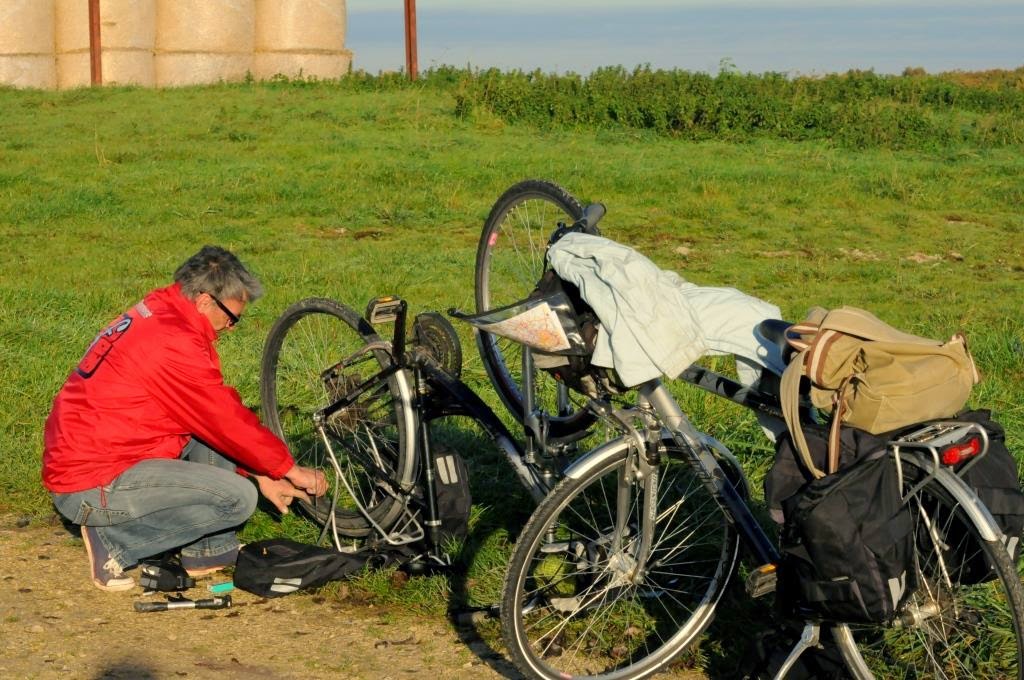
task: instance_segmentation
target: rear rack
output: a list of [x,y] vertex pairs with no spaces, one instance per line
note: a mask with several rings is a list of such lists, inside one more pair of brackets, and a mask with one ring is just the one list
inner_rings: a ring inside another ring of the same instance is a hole
[[934,422],[903,434],[897,439],[888,441],[890,449],[894,454],[901,481],[903,473],[899,455],[902,449],[911,449],[919,452],[922,458],[927,457],[932,460],[932,469],[930,474],[922,480],[905,495],[904,501],[919,490],[932,479],[943,466],[940,456],[941,450],[974,434],[978,436],[982,444],[981,451],[952,472],[960,477],[984,457],[989,449],[989,436],[985,429],[975,422],[950,420]]

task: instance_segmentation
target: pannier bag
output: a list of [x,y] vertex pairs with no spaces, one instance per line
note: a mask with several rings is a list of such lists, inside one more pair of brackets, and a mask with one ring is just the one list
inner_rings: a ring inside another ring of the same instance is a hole
[[440,533],[442,543],[463,539],[467,537],[472,504],[472,499],[469,481],[469,470],[462,456],[452,450],[439,447],[431,451],[434,462],[435,485],[438,516],[441,522]]
[[[785,431],[776,441],[775,458],[764,479],[764,496],[771,518],[781,526],[784,521],[783,503],[814,478],[797,452],[791,434]],[[843,470],[887,446],[888,438],[883,435],[874,435],[855,428],[843,427],[840,434],[839,446],[840,452],[838,469]],[[811,459],[815,466],[822,468],[827,467],[829,430],[824,426],[804,425],[803,433],[808,444]]]
[[342,580],[359,572],[367,565],[375,567],[385,566],[395,558],[386,553],[342,553],[333,549],[301,543],[287,539],[269,539],[248,544],[242,547],[238,554],[233,580],[236,587],[263,597],[273,598],[304,590],[318,587],[334,580]]
[[[956,420],[978,423],[987,433],[989,443],[987,453],[968,467],[970,459],[959,466],[963,471],[959,473],[964,482],[974,489],[1004,535],[1005,547],[1013,564],[1017,564],[1021,551],[1021,536],[1024,531],[1024,499],[1017,471],[1017,463],[1006,447],[1004,430],[1000,424],[992,420],[990,412],[985,409],[958,414]],[[936,526],[944,527],[946,551],[943,559],[953,577],[961,584],[969,585],[991,580],[995,575],[992,566],[977,540],[960,518],[948,516],[949,510],[935,499],[932,510]],[[920,536],[920,540],[931,542],[928,536]]]
[[963,407],[979,377],[963,335],[957,334],[945,343],[904,333],[889,326],[868,312],[849,306],[830,311],[817,308],[810,313],[807,320],[789,328],[790,342],[799,353],[792,358],[783,375],[781,386],[781,401],[786,422],[795,444],[815,477],[826,474],[810,461],[807,444],[798,423],[799,388],[801,377],[809,379],[813,406],[832,414],[827,473],[838,469],[838,441],[840,425],[848,425],[876,434],[891,431],[915,423],[952,416]]
[[914,540],[912,515],[902,501],[896,467],[888,450],[883,448],[839,472],[812,481],[784,502],[785,521],[780,540],[781,554],[778,588],[782,601],[796,604],[803,615],[809,614],[827,620],[847,622],[888,623],[916,587],[916,574],[912,565]]

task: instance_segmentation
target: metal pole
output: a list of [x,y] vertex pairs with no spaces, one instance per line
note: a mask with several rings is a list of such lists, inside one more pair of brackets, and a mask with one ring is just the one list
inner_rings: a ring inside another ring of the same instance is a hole
[[405,0],[405,35],[406,57],[406,70],[410,80],[416,80],[418,76],[417,49],[415,0]]
[[100,25],[100,15],[99,0],[88,0],[89,26],[90,50],[90,60],[91,82],[93,86],[102,85],[102,63],[101,48]]

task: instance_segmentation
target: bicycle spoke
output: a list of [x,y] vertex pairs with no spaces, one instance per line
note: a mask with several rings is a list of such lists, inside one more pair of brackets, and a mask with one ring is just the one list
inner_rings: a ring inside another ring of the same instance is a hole
[[[516,572],[524,575],[517,601],[524,609],[514,618],[522,632],[507,638],[513,648],[517,640],[527,642],[519,651],[531,660],[530,668],[549,668],[551,678],[567,675],[605,675],[632,678],[634,670],[670,657],[701,632],[734,564],[736,539],[723,515],[687,466],[669,469],[656,487],[655,527],[646,568],[639,573],[645,487],[641,476],[625,483],[622,466],[632,464],[626,453],[617,465],[593,472],[587,480],[565,480],[544,503],[551,519],[528,529],[533,532],[520,538],[534,546],[520,568],[510,564],[510,580]],[[628,502],[619,507],[618,490],[623,482],[629,486]]]
[[[401,506],[381,485],[411,481],[415,465],[413,453],[411,403],[407,392],[403,393],[397,376],[381,377],[380,372],[391,363],[385,351],[365,349],[382,343],[353,310],[328,299],[314,298],[291,305],[275,323],[269,334],[261,366],[261,394],[265,421],[288,445],[298,464],[324,470],[336,502],[334,515],[340,534],[352,537],[364,537],[372,528],[362,511],[368,512],[381,527],[398,518]],[[329,496],[299,502],[318,523],[326,523],[334,500]],[[349,404],[326,417],[321,434],[314,421],[329,405]],[[338,470],[329,459],[328,447],[336,454]]]
[[[478,247],[474,276],[476,308],[478,312],[495,309],[524,299],[532,292],[544,273],[547,240],[560,222],[573,223],[582,213],[582,206],[563,189],[549,182],[530,180],[513,186],[498,199],[487,218]],[[517,419],[522,419],[524,398],[522,394],[522,347],[507,339],[484,335],[480,353],[487,372],[502,401]],[[558,438],[585,431],[595,420],[584,408],[586,402],[577,395],[571,395],[567,414],[560,412],[556,380],[541,369],[534,374],[535,385],[534,406],[548,415],[549,436]]]
[[[1024,601],[1020,592],[1020,578],[1001,545],[994,546],[981,540],[969,515],[938,481],[929,481],[910,498],[916,549],[915,572],[919,584],[894,626],[849,625],[857,648],[850,651],[858,668],[865,667],[877,677],[950,678],[1021,678],[1022,636],[1020,618]],[[909,478],[904,483],[908,488],[925,474],[913,465],[905,464]]]

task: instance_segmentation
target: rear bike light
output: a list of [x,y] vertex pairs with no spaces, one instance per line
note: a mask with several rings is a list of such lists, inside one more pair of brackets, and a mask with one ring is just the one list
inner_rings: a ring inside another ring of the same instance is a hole
[[951,466],[958,464],[981,453],[982,445],[980,438],[975,436],[965,442],[952,445],[941,452],[941,461],[944,465]]

